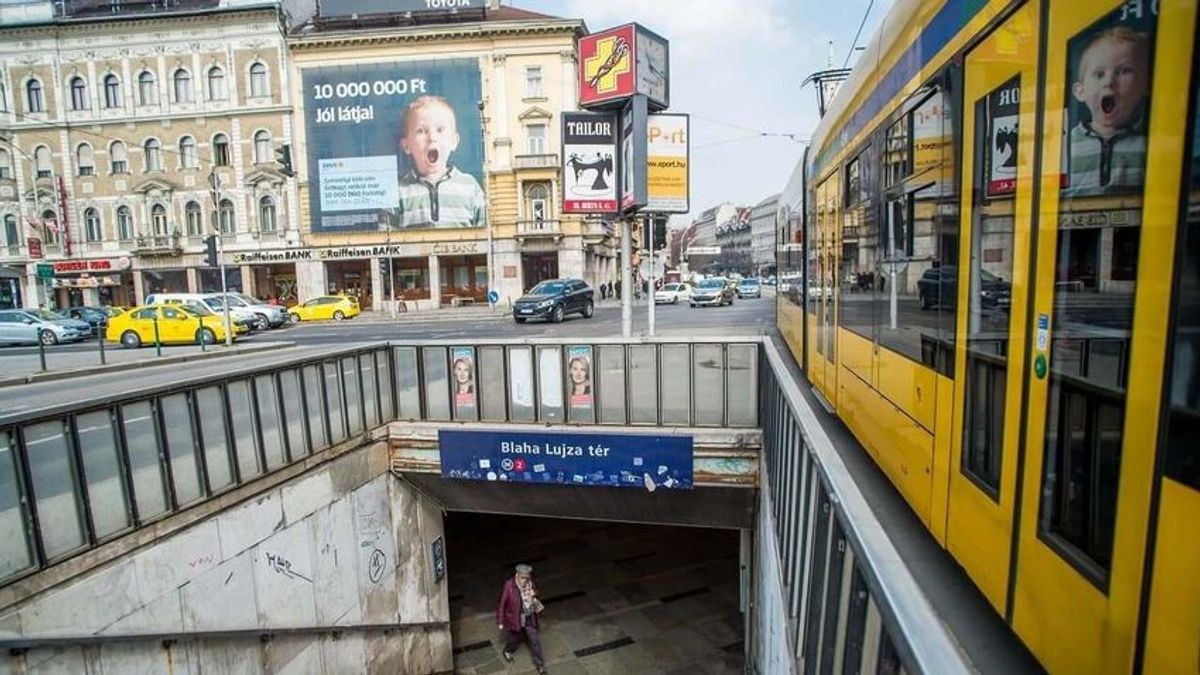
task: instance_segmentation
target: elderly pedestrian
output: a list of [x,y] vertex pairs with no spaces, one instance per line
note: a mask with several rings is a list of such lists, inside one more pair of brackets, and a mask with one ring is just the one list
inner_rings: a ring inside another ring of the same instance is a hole
[[497,621],[499,629],[505,633],[504,660],[511,662],[515,652],[519,647],[523,635],[528,642],[533,663],[539,675],[546,673],[540,640],[538,614],[543,610],[543,604],[537,599],[538,591],[532,579],[532,566],[525,564],[518,564],[515,569],[515,575],[504,582],[497,612]]

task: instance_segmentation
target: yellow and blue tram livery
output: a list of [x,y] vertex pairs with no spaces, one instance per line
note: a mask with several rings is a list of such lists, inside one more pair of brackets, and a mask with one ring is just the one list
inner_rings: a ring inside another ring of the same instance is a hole
[[815,389],[850,429],[937,539],[1050,673],[1198,673],[1200,664],[1200,64],[1196,57],[1198,15],[1196,0],[898,0],[827,112],[780,202],[778,274],[802,278],[777,295],[778,326]]

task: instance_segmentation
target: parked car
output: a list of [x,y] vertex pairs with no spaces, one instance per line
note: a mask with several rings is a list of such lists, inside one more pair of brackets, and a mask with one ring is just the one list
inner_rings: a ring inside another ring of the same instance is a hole
[[275,328],[283,325],[288,322],[287,309],[279,305],[270,304],[244,293],[235,293],[231,292],[227,294],[233,307],[239,302],[267,320],[270,327]]
[[543,281],[513,303],[513,317],[518,324],[532,318],[544,318],[557,323],[562,321],[567,314],[578,313],[585,318],[592,318],[594,310],[593,290],[581,279],[554,279]]
[[93,307],[84,306],[80,307],[70,307],[63,312],[70,318],[87,322],[98,335],[102,328],[107,322],[110,315],[105,307]]
[[745,278],[738,282],[736,289],[737,297],[742,298],[752,297],[755,298],[761,298],[762,290],[762,286],[760,280],[756,278]]
[[254,330],[264,330],[271,326],[279,326],[287,321],[285,308],[269,305],[252,305],[243,300],[240,294],[231,292],[223,295],[219,293],[157,293],[146,296],[146,304],[178,304],[190,302],[201,302],[217,313],[223,313],[226,301],[228,302],[231,318],[241,319]]
[[62,342],[71,342],[84,339],[92,334],[92,328],[85,322],[71,319],[46,310],[14,310],[0,310],[0,343],[9,344],[37,344],[39,340],[45,345],[53,345]]
[[341,295],[328,295],[314,298],[288,309],[289,319],[294,322],[300,321],[329,320],[341,321],[359,315],[361,311],[357,298],[353,296]]
[[676,304],[682,299],[686,300],[691,297],[692,291],[690,284],[683,282],[678,283],[669,283],[664,285],[660,290],[656,291],[654,299],[657,304],[667,303]]
[[689,303],[691,307],[710,305],[720,306],[733,303],[735,295],[735,290],[726,278],[720,277],[710,277],[700,281],[693,290]]
[[[918,282],[918,292],[921,309],[929,309],[935,307],[952,308],[956,306],[958,293],[958,270],[956,266],[943,265],[925,270]],[[979,294],[982,307],[991,309],[1000,308],[1008,308],[1011,304],[1011,283],[985,270],[980,270]]]
[[124,348],[133,349],[146,344],[155,344],[157,322],[157,340],[164,344],[212,344],[225,340],[226,335],[223,318],[215,314],[202,315],[186,305],[159,304],[136,307],[108,321],[105,337],[108,342],[119,342]]

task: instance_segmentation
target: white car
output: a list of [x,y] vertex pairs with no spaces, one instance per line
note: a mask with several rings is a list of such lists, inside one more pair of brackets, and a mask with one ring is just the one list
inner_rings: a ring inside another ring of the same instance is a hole
[[661,304],[666,303],[673,304],[677,304],[681,299],[686,301],[690,299],[692,295],[692,289],[690,285],[686,283],[670,283],[665,285],[655,293],[655,304]]

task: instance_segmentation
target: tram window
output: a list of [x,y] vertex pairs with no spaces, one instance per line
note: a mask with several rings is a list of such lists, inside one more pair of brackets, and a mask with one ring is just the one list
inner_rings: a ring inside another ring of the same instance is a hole
[[1020,77],[1015,77],[975,102],[974,157],[970,269],[968,281],[966,393],[962,471],[974,479],[995,499],[999,495],[1004,430],[1014,241],[1014,219],[1016,188]]
[[892,125],[885,134],[884,171],[885,187],[889,187],[899,182],[909,175],[909,165],[911,116],[906,114]]
[[845,206],[851,206],[860,202],[864,199],[861,171],[861,158],[855,158],[848,163],[846,167],[845,196]]
[[[1049,351],[1049,385],[1040,527],[1043,536],[1098,584],[1104,583],[1111,562],[1123,438],[1129,345],[1134,315],[1136,256],[1139,240],[1156,13],[1152,10],[1138,15],[1118,9],[1070,39],[1067,46],[1065,151],[1062,158],[1058,247]],[[1110,77],[1117,78],[1118,86],[1109,86]]]
[[1192,145],[1184,207],[1187,215],[1181,221],[1177,244],[1179,251],[1174,303],[1171,365],[1168,369],[1166,424],[1167,428],[1164,441],[1165,475],[1200,491],[1200,84],[1198,82],[1192,106],[1195,113],[1191,126]]

